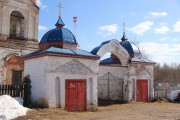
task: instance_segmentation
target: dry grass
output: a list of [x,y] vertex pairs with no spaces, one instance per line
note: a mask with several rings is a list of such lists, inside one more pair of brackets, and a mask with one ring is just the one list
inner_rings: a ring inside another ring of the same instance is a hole
[[177,104],[165,102],[155,102],[153,103],[136,103],[122,104],[114,105],[103,107],[98,107],[96,108],[98,109],[93,112],[89,111],[83,112],[67,112],[63,110],[59,109],[35,109],[28,112],[27,116],[20,117],[15,120],[180,120],[180,104]]

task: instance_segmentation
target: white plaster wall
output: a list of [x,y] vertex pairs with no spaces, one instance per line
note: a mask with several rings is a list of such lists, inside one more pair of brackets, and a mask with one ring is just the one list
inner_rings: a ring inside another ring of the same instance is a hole
[[118,77],[124,79],[126,78],[127,71],[127,67],[121,67],[107,66],[99,66],[99,77],[100,77],[108,73],[109,72],[116,77]]
[[[57,71],[56,69],[60,66],[66,64],[66,63],[74,60],[73,58],[58,57],[52,56],[49,56],[45,57],[37,58],[26,60],[25,61],[25,70],[24,72],[26,76],[26,74],[30,74],[32,82],[32,101],[35,102],[43,100],[47,102],[49,107],[57,107],[57,99],[55,93],[55,81],[58,76],[60,79],[60,98],[61,108],[65,108],[65,80],[68,79],[86,79],[87,87],[87,108],[91,107],[91,105],[96,106],[97,106],[97,84],[98,66],[98,62],[97,60],[83,59],[77,58],[76,60],[85,65],[89,69],[94,72],[90,73],[84,74],[78,74],[62,73]],[[89,83],[92,82],[92,85]]]
[[[98,77],[100,77],[104,75],[109,72],[116,77],[122,78],[124,81],[124,87],[123,91],[124,95],[124,101],[130,102],[131,101],[136,101],[136,80],[141,79],[148,80],[148,92],[149,100],[153,99],[154,95],[153,94],[153,87],[154,89],[153,83],[154,85],[153,78],[153,64],[130,64],[128,67],[123,67],[105,66],[100,66],[99,69],[99,73]],[[142,70],[139,70],[140,66],[142,66],[143,65],[143,66]]]
[[49,107],[58,107],[56,106],[57,100],[56,102],[57,98],[55,97],[57,97],[55,93],[56,93],[55,89],[54,85],[55,87],[55,81],[58,76],[60,79],[60,89],[59,93],[60,97],[60,102],[61,108],[65,108],[65,85],[66,79],[77,79],[77,80],[81,79],[85,79],[86,81],[86,88],[87,86],[86,93],[87,96],[86,101],[87,105],[87,109],[93,106],[97,106],[97,76],[95,75],[80,75],[76,74],[72,75],[73,74],[56,73],[47,73],[48,85],[49,104]]
[[42,102],[42,101],[49,102],[47,101],[48,99],[47,90],[48,86],[47,88],[46,72],[44,71],[46,71],[45,67],[46,69],[46,63],[48,62],[48,58],[46,57],[41,57],[39,58],[32,59],[26,60],[25,59],[25,64],[24,75],[25,75],[29,74],[31,79],[31,87],[32,85],[31,92],[31,97],[33,102],[39,102],[37,101]]
[[47,63],[46,67],[47,71],[49,71],[53,70],[59,66],[60,66],[68,62],[73,60],[77,60],[85,65],[90,69],[94,72],[93,73],[99,74],[98,73],[99,68],[98,66],[99,64],[97,60],[87,59],[74,58],[60,57],[53,56],[49,56],[48,59],[49,62]]
[[[136,101],[136,86],[137,86],[136,84],[137,80],[147,80],[148,82],[148,93],[149,101],[153,99],[154,97],[153,91],[154,87],[154,81],[153,77],[154,79],[153,71],[154,67],[153,66],[155,65],[151,64],[131,64],[131,66],[129,66],[129,75],[128,73],[129,79],[129,87],[130,85],[129,92],[129,100],[132,101]],[[133,94],[135,94],[135,99],[133,99]],[[133,81],[134,79],[135,83],[133,85]],[[139,67],[143,66],[143,68],[142,69]]]

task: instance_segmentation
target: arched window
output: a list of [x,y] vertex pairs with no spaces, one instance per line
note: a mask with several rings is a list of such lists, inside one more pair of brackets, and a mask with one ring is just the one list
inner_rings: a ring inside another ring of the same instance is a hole
[[13,11],[10,16],[10,33],[9,37],[15,39],[24,39],[24,19],[23,15],[19,12],[17,11]]

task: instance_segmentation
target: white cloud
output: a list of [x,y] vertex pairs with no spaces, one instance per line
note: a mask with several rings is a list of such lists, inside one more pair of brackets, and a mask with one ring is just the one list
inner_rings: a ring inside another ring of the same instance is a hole
[[143,17],[146,18],[160,17],[163,17],[168,15],[168,13],[166,12],[149,12],[147,16]]
[[174,41],[178,41],[178,38],[172,38],[168,37],[164,37],[159,40],[164,41],[170,41],[168,42]]
[[153,17],[158,17],[167,16],[169,14],[166,12],[149,12],[149,15]]
[[47,30],[47,27],[45,26],[39,25],[38,28],[38,30]]
[[180,44],[171,44],[167,43],[161,44],[153,42],[149,42],[145,43],[140,43],[141,48],[142,48],[147,55],[147,56],[151,56],[149,57],[156,62],[161,63],[161,64],[166,63],[170,64],[171,63],[175,63],[175,62],[180,64],[180,62],[178,58],[179,58],[180,54]]
[[174,27],[173,31],[176,32],[180,32],[180,21],[177,21],[173,27]]
[[141,35],[145,32],[151,29],[151,28],[154,23],[153,21],[147,21],[140,23],[137,25],[129,29],[131,31],[139,35]]
[[41,0],[37,0],[36,2],[37,6],[38,6],[42,9],[45,9],[47,6],[43,4]]
[[171,30],[166,26],[161,26],[160,28],[156,28],[154,29],[156,34],[165,34],[169,31]]
[[111,35],[117,32],[118,28],[118,25],[116,24],[110,24],[112,25],[103,26],[99,27],[99,31],[97,33],[103,36],[104,37]]

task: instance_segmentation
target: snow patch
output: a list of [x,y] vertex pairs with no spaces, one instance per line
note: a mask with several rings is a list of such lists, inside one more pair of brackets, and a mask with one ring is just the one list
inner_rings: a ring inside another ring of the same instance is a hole
[[19,97],[13,98],[11,96],[7,95],[3,95],[1,96],[0,97],[0,120],[8,120],[13,119],[19,116],[23,116],[27,114],[26,113],[29,109],[24,107],[20,104],[24,103],[22,102],[22,98],[17,98]]
[[178,96],[178,95],[180,92],[180,90],[177,90],[172,92],[168,95],[168,99],[171,101],[174,101]]

